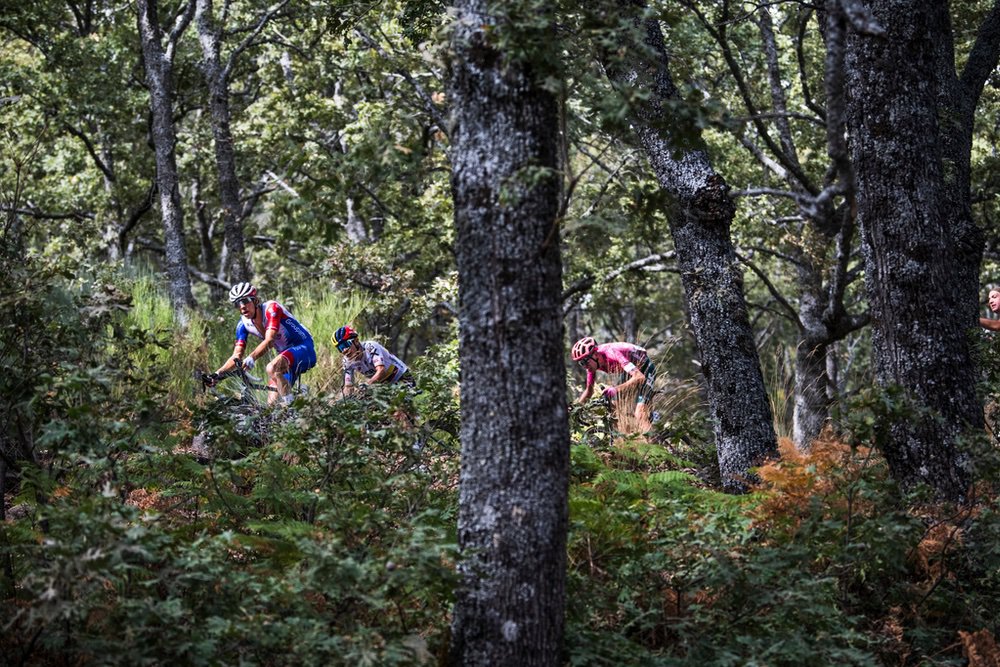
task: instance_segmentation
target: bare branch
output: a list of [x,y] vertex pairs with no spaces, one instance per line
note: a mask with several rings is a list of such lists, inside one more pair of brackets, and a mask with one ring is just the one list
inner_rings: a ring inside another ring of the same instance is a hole
[[774,173],[780,180],[787,181],[788,175],[787,170],[775,161],[766,155],[745,135],[741,135],[738,139],[742,146],[750,152],[760,164]]
[[269,176],[283,189],[290,194],[296,198],[300,198],[299,193],[271,170],[267,170],[265,173]]
[[759,187],[730,191],[730,196],[734,198],[745,197],[771,196],[789,198],[800,204],[807,198],[802,193],[778,189],[774,188]]
[[151,210],[157,190],[157,185],[155,179],[150,184],[145,198],[136,208],[131,214],[129,218],[120,230],[118,235],[119,239],[119,245],[124,247],[124,242],[126,237],[148,211]]
[[748,258],[737,253],[737,257],[741,263],[748,267],[762,281],[774,300],[781,305],[782,309],[778,314],[783,315],[797,325],[800,330],[804,330],[804,326],[800,319],[796,310],[784,297],[777,289],[765,273]]
[[563,291],[562,298],[564,305],[564,314],[570,310],[576,305],[577,300],[569,301],[572,297],[589,291],[599,279],[601,284],[606,284],[626,273],[634,271],[659,272],[667,271],[677,273],[681,272],[678,267],[664,264],[665,260],[674,259],[676,253],[672,250],[664,253],[656,253],[634,261],[608,273],[599,278],[589,274],[579,279]]
[[806,121],[813,124],[825,127],[826,125],[824,118],[817,116],[796,112],[791,112],[786,111],[782,112],[767,112],[759,113],[754,116],[734,116],[731,118],[732,122],[737,123],[751,122],[757,120],[784,119],[793,119]]

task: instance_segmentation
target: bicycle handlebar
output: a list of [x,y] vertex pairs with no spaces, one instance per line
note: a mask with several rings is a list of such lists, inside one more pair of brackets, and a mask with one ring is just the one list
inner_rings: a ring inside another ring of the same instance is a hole
[[263,380],[253,376],[248,373],[242,363],[237,363],[234,367],[226,371],[219,373],[206,373],[200,370],[194,370],[194,378],[201,383],[203,391],[208,388],[215,386],[220,381],[232,377],[239,377],[247,387],[259,390],[268,391],[277,391],[276,388],[263,384]]

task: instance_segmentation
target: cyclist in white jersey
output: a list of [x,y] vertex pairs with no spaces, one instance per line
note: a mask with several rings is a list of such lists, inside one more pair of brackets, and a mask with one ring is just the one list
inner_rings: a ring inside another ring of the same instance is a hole
[[367,384],[388,383],[402,383],[412,387],[415,383],[405,363],[379,343],[372,341],[360,341],[356,332],[349,326],[339,327],[332,337],[338,351],[343,355],[344,383],[344,396],[352,394],[355,387],[355,375],[359,374],[367,378]]
[[[256,362],[271,346],[279,353],[266,367],[269,383],[278,390],[269,394],[269,403],[279,398],[289,403],[292,398],[291,387],[300,375],[315,365],[316,359],[314,344],[310,333],[286,308],[276,301],[260,302],[255,286],[242,281],[230,289],[229,300],[240,310],[241,318],[236,330],[236,339],[233,355],[215,373],[220,374],[234,367],[239,363],[249,370],[253,368]],[[244,357],[244,351],[250,334],[262,340]]]

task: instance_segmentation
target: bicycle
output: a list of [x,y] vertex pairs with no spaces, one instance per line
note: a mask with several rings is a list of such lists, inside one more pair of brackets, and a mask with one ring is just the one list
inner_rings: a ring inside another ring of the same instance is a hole
[[621,437],[616,411],[611,401],[600,395],[581,405],[571,405],[569,411],[571,423],[581,427],[584,442],[591,447],[598,445],[610,446],[616,438]]
[[[264,380],[249,373],[243,364],[238,364],[231,369],[222,373],[206,373],[199,369],[194,371],[194,378],[200,384],[202,393],[210,392],[217,400],[209,405],[196,424],[197,433],[191,446],[199,460],[209,460],[220,447],[216,446],[210,449],[209,444],[219,432],[232,436],[230,440],[235,447],[234,458],[243,458],[249,449],[263,447],[266,443],[269,430],[275,425],[286,420],[295,413],[292,409],[284,406],[271,406],[267,398],[271,392],[277,392],[276,388],[267,384]],[[227,380],[238,380],[237,392],[221,390]],[[302,395],[306,389],[300,385],[292,387],[293,395]]]

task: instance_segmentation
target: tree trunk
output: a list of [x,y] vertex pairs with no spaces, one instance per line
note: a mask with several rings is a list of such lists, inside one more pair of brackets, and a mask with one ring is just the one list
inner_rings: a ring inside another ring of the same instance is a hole
[[231,282],[250,281],[252,272],[246,254],[241,216],[240,185],[237,173],[235,149],[231,129],[228,74],[220,61],[220,41],[218,29],[214,26],[211,0],[196,0],[196,23],[203,55],[201,66],[209,96],[209,105],[214,144],[225,240],[228,250],[227,279]]
[[531,66],[501,53],[489,41],[489,30],[503,23],[486,14],[486,0],[464,0],[458,3],[450,93],[454,124],[451,153],[460,295],[461,427],[462,458],[458,536],[463,555],[463,584],[457,592],[452,627],[451,663],[463,666],[562,665],[565,588],[569,437],[568,433],[561,300],[561,264],[556,223],[559,206],[557,100],[533,78]]
[[166,265],[170,298],[179,321],[186,321],[185,310],[194,306],[188,270],[183,217],[175,153],[176,138],[172,115],[173,104],[172,65],[163,48],[157,14],[157,0],[137,0],[138,23],[150,100],[152,141],[154,145],[161,210],[164,232]]
[[946,3],[925,3],[918,0],[880,0],[870,3],[874,17],[885,30],[885,37],[853,34],[848,41],[849,121],[853,158],[858,180],[858,218],[861,230],[866,282],[873,323],[872,341],[877,380],[882,387],[899,386],[914,403],[918,413],[898,415],[892,420],[884,452],[894,477],[907,488],[925,482],[945,498],[962,499],[971,480],[969,461],[956,444],[963,430],[983,427],[982,406],[975,395],[976,376],[968,331],[977,325],[978,277],[982,239],[972,223],[968,186],[969,142],[954,151],[953,124],[968,123],[958,134],[971,133],[971,116],[958,113],[957,102],[966,103],[955,80],[950,27]]
[[831,400],[829,390],[829,378],[827,368],[827,348],[826,344],[809,345],[806,338],[797,350],[795,364],[795,386],[793,420],[793,441],[799,449],[806,449],[818,437],[829,418],[829,407]]
[[[668,70],[668,59],[658,22],[641,19],[642,3],[622,0],[617,5],[632,18],[635,32],[623,34],[619,54],[602,53],[602,63],[611,81],[620,89],[631,91],[641,89],[649,94],[648,101],[634,105],[631,111],[630,121],[662,187],[674,197],[678,208],[670,217],[670,225],[690,313],[690,320],[699,350],[713,422],[723,484],[729,491],[745,491],[749,469],[778,454],[771,412],[743,294],[742,272],[729,233],[735,210],[724,179],[713,171],[705,151],[683,146],[666,126],[669,101],[678,97]],[[687,128],[685,140],[698,135],[694,128]]]

